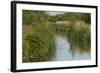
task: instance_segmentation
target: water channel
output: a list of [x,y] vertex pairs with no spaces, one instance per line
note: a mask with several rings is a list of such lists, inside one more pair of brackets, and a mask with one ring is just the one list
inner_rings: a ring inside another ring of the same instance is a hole
[[90,55],[90,53],[86,53],[86,52],[81,53],[76,51],[75,50],[73,55],[73,52],[69,49],[71,49],[70,46],[70,44],[66,38],[58,35],[56,35],[55,38],[56,50],[55,55],[52,59],[52,61],[60,61],[73,60],[86,60],[91,58]]

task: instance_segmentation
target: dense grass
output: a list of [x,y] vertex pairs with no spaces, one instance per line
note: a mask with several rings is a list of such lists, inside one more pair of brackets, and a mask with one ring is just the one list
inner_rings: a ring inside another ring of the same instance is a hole
[[[32,31],[33,30],[30,31],[30,28],[32,28],[32,26],[27,25],[29,26],[25,25],[23,27],[23,62],[33,62],[46,61],[50,59],[50,58],[54,53],[54,49],[55,51],[54,47],[55,47],[54,43],[55,45],[52,34],[48,31],[44,32],[40,32],[36,30]],[[28,30],[29,28],[29,31],[26,30]],[[34,28],[36,28],[35,26]]]
[[[29,24],[24,24],[24,23],[23,21],[23,60],[21,61],[26,62],[36,62],[49,61],[52,57],[54,55],[55,47],[54,39],[52,31],[48,24],[47,25],[46,18],[45,19],[44,15],[39,14],[42,12],[32,12],[33,16],[32,14],[32,19],[34,19],[30,22],[25,21],[27,20],[26,19],[30,20],[28,18],[30,17],[26,16],[24,17],[27,17],[22,20],[27,22],[24,22],[26,23],[31,23]],[[29,12],[31,12],[30,10]],[[38,17],[35,17],[36,16]]]
[[83,23],[82,23],[79,25],[78,25],[74,23],[72,24],[71,24],[69,28],[71,29],[69,31],[68,29],[67,38],[68,38],[70,43],[73,50],[78,50],[82,52],[86,51],[84,52],[90,52],[91,44],[91,36],[90,31],[91,33],[90,27],[91,26]]

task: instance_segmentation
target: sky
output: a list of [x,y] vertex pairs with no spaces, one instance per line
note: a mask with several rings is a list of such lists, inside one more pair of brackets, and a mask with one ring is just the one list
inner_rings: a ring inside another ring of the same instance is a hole
[[62,14],[64,14],[64,12],[56,11],[47,11],[47,13],[49,13],[51,15]]

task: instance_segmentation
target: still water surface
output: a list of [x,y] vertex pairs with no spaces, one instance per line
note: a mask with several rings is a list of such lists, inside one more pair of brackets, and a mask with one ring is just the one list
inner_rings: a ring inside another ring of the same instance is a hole
[[90,53],[84,53],[86,52],[81,53],[76,51],[75,50],[73,55],[73,53],[70,49],[70,44],[66,38],[58,35],[56,35],[55,38],[56,47],[56,51],[55,55],[52,59],[52,61],[60,61],[73,60],[83,60],[90,59]]

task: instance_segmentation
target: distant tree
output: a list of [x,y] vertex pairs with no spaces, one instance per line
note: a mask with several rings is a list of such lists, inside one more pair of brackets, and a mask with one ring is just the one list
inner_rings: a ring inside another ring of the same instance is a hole
[[83,19],[86,23],[91,24],[91,14],[89,13],[85,13],[81,14],[82,21]]

